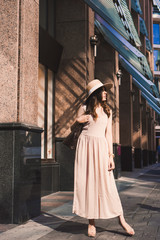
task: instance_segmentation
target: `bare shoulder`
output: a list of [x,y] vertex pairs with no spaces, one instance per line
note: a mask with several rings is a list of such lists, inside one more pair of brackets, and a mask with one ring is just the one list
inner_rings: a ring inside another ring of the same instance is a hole
[[86,110],[86,105],[81,105],[77,112],[77,117],[79,117],[84,114],[85,114]]

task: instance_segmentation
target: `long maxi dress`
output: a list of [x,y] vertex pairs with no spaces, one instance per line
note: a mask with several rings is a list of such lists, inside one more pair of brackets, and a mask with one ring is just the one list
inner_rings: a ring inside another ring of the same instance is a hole
[[96,111],[98,115],[97,121],[93,120],[91,114],[89,120],[85,125],[79,138],[77,143],[75,159],[74,178],[74,188],[73,213],[85,218],[90,219],[106,219],[116,217],[122,214],[123,212],[122,206],[116,186],[114,178],[113,171],[108,171],[108,165],[109,155],[113,153],[112,134],[112,111],[109,118],[101,108],[101,112],[97,107]]

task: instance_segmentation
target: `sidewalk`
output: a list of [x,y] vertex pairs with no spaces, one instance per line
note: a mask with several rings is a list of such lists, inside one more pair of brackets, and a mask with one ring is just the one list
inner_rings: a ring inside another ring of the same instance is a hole
[[[123,177],[122,177],[116,181],[123,207],[126,220],[134,227],[136,234],[131,238],[138,240],[160,240],[160,163],[138,170],[137,168],[135,172],[123,172]],[[66,239],[73,240],[83,240],[92,239],[87,236],[87,231],[88,221],[73,214],[72,213],[72,204],[73,192],[59,192],[42,198],[42,214],[38,217],[18,226],[12,225],[8,225],[8,227],[0,225],[0,240],[50,240],[62,240]],[[96,220],[97,234],[95,239],[100,240],[125,240],[130,239],[118,223],[118,218],[107,220]]]

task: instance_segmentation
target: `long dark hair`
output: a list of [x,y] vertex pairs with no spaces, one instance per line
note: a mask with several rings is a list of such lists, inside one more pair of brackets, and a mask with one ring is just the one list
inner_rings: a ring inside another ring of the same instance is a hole
[[110,114],[110,108],[107,104],[107,99],[106,101],[102,101],[102,92],[105,91],[106,91],[105,88],[106,87],[102,87],[98,89],[90,95],[86,102],[86,106],[87,106],[86,110],[86,114],[91,114],[94,120],[96,120],[98,116],[96,112],[96,108],[100,105],[99,104],[102,106],[103,110],[107,115],[109,118]]

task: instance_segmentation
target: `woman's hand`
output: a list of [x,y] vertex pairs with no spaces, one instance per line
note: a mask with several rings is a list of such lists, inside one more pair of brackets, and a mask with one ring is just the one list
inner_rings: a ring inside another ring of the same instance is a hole
[[90,115],[82,115],[75,120],[80,123],[84,123],[89,121]]
[[115,165],[112,155],[109,159],[108,166],[108,171],[110,171],[114,169],[115,169]]

